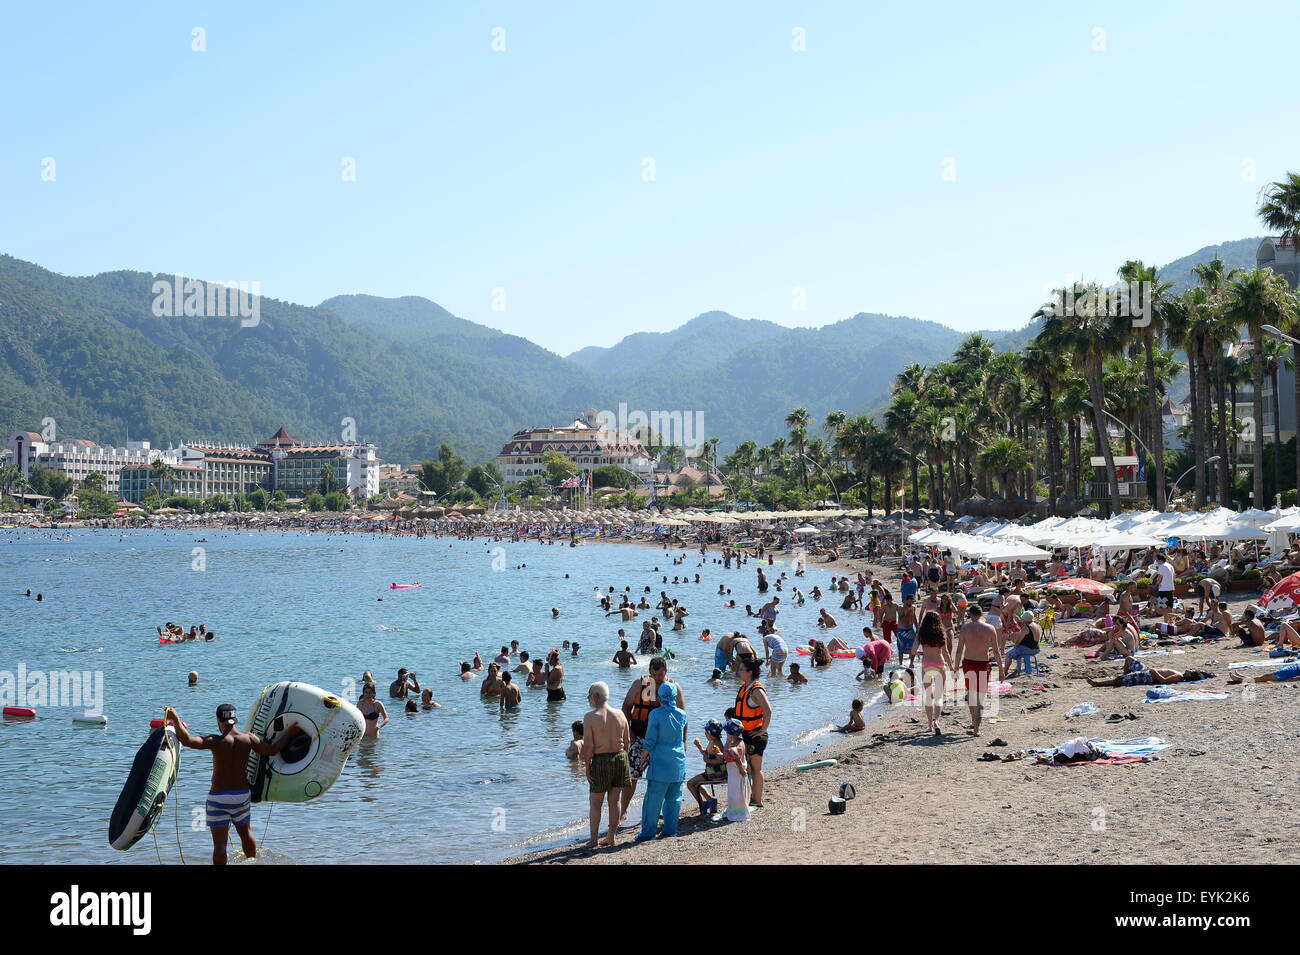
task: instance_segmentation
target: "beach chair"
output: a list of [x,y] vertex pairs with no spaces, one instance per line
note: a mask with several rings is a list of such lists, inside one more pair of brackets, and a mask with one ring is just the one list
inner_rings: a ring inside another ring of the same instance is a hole
[[1044,642],[1054,641],[1054,624],[1056,616],[1056,609],[1053,607],[1046,610],[1043,615],[1040,622],[1040,626]]

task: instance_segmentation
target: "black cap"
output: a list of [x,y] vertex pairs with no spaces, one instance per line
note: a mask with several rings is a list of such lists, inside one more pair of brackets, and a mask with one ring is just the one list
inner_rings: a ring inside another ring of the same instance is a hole
[[223,725],[233,725],[237,722],[236,709],[232,704],[221,704],[216,711],[216,715],[219,722]]

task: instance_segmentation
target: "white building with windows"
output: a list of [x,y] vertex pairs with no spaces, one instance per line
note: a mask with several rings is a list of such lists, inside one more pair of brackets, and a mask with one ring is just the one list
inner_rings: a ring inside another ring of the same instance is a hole
[[506,486],[518,483],[530,477],[545,474],[544,456],[549,451],[556,451],[571,459],[584,474],[606,465],[617,465],[645,478],[653,474],[653,462],[650,454],[641,442],[628,433],[600,427],[575,419],[569,426],[530,428],[515,433],[502,449],[497,459]]
[[182,451],[152,449],[149,441],[131,441],[122,447],[102,446],[86,439],[74,439],[46,442],[38,432],[21,431],[11,434],[7,443],[7,456],[19,469],[24,477],[28,477],[33,464],[60,471],[79,484],[92,473],[99,473],[105,476],[105,491],[114,494],[120,493],[120,471],[126,466],[149,465],[159,458],[172,465],[182,464]]

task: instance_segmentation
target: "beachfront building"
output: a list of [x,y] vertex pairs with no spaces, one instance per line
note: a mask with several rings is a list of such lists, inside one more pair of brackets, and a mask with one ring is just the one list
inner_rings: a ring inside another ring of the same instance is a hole
[[291,437],[282,427],[269,439],[255,446],[193,442],[183,443],[179,449],[180,461],[166,474],[149,466],[134,468],[130,480],[124,482],[121,495],[124,500],[139,504],[154,489],[165,495],[174,494],[202,499],[218,494],[230,497],[249,494],[260,488],[272,493],[282,490],[288,498],[300,498],[320,489],[325,466],[332,468],[338,489],[351,497],[364,499],[379,494],[379,464],[374,444],[306,445]]
[[[1112,457],[1116,472],[1121,508],[1143,510],[1149,508],[1149,498],[1144,461],[1135,454],[1112,453]],[[1094,480],[1084,483],[1083,496],[1087,502],[1104,510],[1109,506],[1110,500],[1109,482],[1106,475],[1104,456],[1091,456],[1089,463],[1094,470]]]
[[[1300,252],[1295,243],[1283,244],[1280,238],[1266,238],[1261,243],[1256,252],[1256,267],[1269,268],[1286,279],[1291,289],[1300,289]],[[1294,400],[1285,400],[1279,403],[1272,402],[1273,412],[1279,416],[1280,439],[1285,442],[1295,435],[1297,426]],[[1284,363],[1278,369],[1278,394],[1291,396],[1295,394],[1295,370]],[[1269,442],[1273,441],[1271,422],[1265,440]],[[1271,384],[1266,378],[1265,387],[1271,391]],[[1268,413],[1268,392],[1266,392],[1266,417]]]
[[549,451],[557,451],[574,462],[583,475],[603,466],[612,465],[622,467],[647,480],[653,472],[653,463],[650,454],[642,443],[627,432],[604,428],[576,418],[569,426],[532,428],[516,432],[502,448],[497,460],[507,486],[518,483],[530,477],[545,475],[544,455]]
[[33,464],[60,471],[80,485],[92,472],[104,475],[106,492],[113,494],[119,494],[120,474],[124,468],[150,464],[159,457],[176,466],[182,462],[177,450],[152,449],[148,441],[131,441],[120,447],[100,445],[87,439],[76,438],[59,441],[45,441],[40,433],[31,431],[20,431],[12,434],[7,443],[7,460],[19,468],[24,477],[28,477]]

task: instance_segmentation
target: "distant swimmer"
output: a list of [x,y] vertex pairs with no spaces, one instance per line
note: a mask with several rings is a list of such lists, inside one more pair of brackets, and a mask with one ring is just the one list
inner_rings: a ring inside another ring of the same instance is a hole
[[627,640],[620,641],[620,649],[613,655],[612,662],[617,664],[620,668],[628,668],[637,664],[637,660],[634,654],[629,651]]
[[237,719],[235,706],[223,703],[215,710],[220,734],[196,736],[188,730],[175,710],[169,707],[165,710],[165,722],[173,726],[179,742],[186,747],[211,751],[213,756],[213,770],[210,789],[206,803],[206,823],[212,834],[214,865],[226,865],[229,828],[233,823],[240,838],[245,856],[250,859],[257,858],[257,844],[251,829],[251,795],[245,775],[245,767],[250,751],[266,756],[278,755],[295,736],[303,731],[294,723],[286,728],[282,717],[277,717],[271,726],[274,731],[285,730],[275,743],[268,743],[254,734],[240,731],[236,727]]
[[409,692],[419,693],[421,689],[415,673],[409,671],[405,668],[400,668],[397,673],[397,678],[390,684],[389,691],[390,698],[405,698]]
[[190,671],[188,675],[188,686],[196,686],[199,682],[199,675],[197,671]]
[[518,686],[513,683],[511,673],[506,672],[501,675],[501,682],[502,686],[500,703],[502,711],[513,711],[518,710],[523,696]]
[[471,664],[467,661],[461,661],[460,666],[461,671],[459,675],[462,680],[467,680],[477,678],[478,674],[472,670]]
[[566,758],[570,760],[579,760],[582,758],[583,738],[583,723],[580,721],[574,721],[571,725],[572,740],[566,749]]

